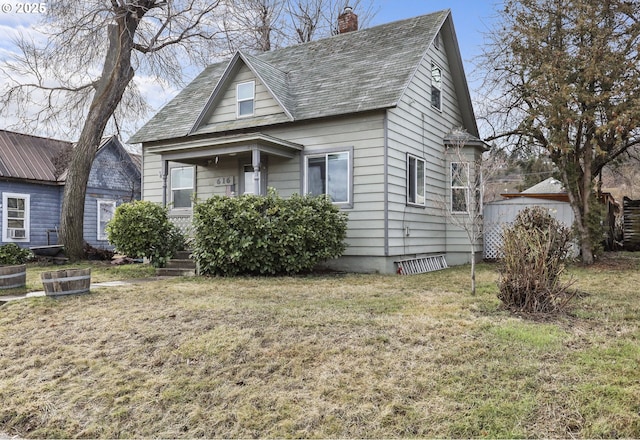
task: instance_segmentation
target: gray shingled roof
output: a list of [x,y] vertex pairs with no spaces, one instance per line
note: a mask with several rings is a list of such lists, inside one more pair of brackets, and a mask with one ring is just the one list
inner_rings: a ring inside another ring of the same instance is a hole
[[[331,37],[308,43],[251,56],[244,54],[240,56],[247,65],[266,82],[267,86],[295,120],[303,120],[392,107],[397,104],[427,49],[449,14],[449,9],[430,14]],[[182,137],[191,133],[217,85],[229,67],[229,60],[209,66],[135,134],[128,142],[135,143]]]
[[552,177],[551,177],[521,192],[521,194],[562,194],[566,193],[563,183]]

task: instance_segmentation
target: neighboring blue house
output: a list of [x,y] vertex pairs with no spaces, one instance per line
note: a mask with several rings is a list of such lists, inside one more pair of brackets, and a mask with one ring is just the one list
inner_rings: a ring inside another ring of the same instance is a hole
[[[73,147],[73,143],[0,130],[0,211],[2,232],[0,238],[0,244],[12,242],[24,247],[58,244],[58,231],[67,164]],[[103,140],[100,145],[90,173],[85,201],[84,240],[96,248],[110,248],[104,229],[119,204],[140,199],[141,176],[140,171],[140,156],[129,153],[114,135]]]

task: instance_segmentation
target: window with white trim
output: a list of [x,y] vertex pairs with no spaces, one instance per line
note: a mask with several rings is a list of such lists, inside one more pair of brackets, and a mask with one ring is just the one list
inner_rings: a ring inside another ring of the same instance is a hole
[[340,204],[347,204],[351,203],[351,151],[338,151],[321,154],[312,154],[305,157],[305,185],[304,190],[305,194],[318,195],[324,194],[328,195],[333,203]]
[[255,83],[256,82],[252,81],[237,84],[236,97],[237,95],[237,117],[246,117],[254,115],[255,88]]
[[454,213],[464,213],[468,212],[469,204],[469,164],[461,162],[451,162],[451,211]]
[[2,240],[5,242],[28,242],[30,239],[30,194],[3,193],[2,202]]
[[171,168],[171,201],[173,209],[188,208],[192,208],[192,198],[194,186],[194,167],[190,166],[184,167]]
[[431,64],[431,105],[439,110],[443,109],[442,108],[442,72],[441,68],[434,64]]
[[115,213],[116,206],[116,202],[111,200],[97,200],[97,240],[108,240],[106,229],[106,225],[113,217]]
[[426,187],[425,174],[426,163],[424,160],[409,154],[407,156],[407,204],[426,206]]

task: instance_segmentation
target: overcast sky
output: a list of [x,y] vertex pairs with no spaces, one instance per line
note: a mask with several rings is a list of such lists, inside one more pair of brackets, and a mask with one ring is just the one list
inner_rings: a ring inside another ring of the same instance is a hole
[[[370,24],[372,26],[421,15],[444,9],[451,9],[460,49],[469,83],[470,90],[473,96],[479,83],[474,74],[473,60],[480,52],[486,34],[493,24],[501,0],[376,0],[377,12]],[[0,0],[0,61],[9,57],[14,48],[10,40],[18,33],[32,33],[31,27],[43,16],[39,6],[36,10],[31,10],[36,3],[30,3],[27,9],[27,3],[12,0]],[[147,96],[155,112],[176,94],[179,90],[162,88],[148,78],[137,76],[136,80],[138,85]],[[0,121],[0,128],[4,128],[15,121]],[[41,7],[46,9],[48,4],[43,2]]]

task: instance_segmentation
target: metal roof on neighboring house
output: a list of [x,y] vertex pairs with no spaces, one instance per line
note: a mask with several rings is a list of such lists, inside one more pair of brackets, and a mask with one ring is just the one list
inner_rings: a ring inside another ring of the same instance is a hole
[[[73,148],[74,144],[70,142],[24,134],[0,129],[0,178],[6,178],[51,183],[64,183],[66,176],[66,161],[64,157],[65,151]],[[118,142],[119,147],[128,154],[134,164],[139,168],[141,167],[141,156],[127,151],[120,143],[115,136],[104,137],[98,147],[98,151],[113,140]]]
[[69,142],[23,134],[4,130],[0,130],[0,177],[49,182],[58,182],[63,170],[56,170],[56,158],[60,157],[64,150],[71,148],[73,144]]
[[215,102],[216,93],[221,93],[225,82],[232,75],[235,63],[243,62],[262,81],[282,107],[289,120],[297,121],[393,107],[397,105],[431,44],[440,30],[448,23],[443,39],[445,43],[460,100],[464,102],[462,114],[471,135],[477,136],[477,129],[449,10],[438,12],[357,31],[346,33],[307,43],[253,55],[238,53],[232,59],[209,66],[164,107],[127,142],[132,143],[148,142],[176,138],[198,133],[198,125]]

